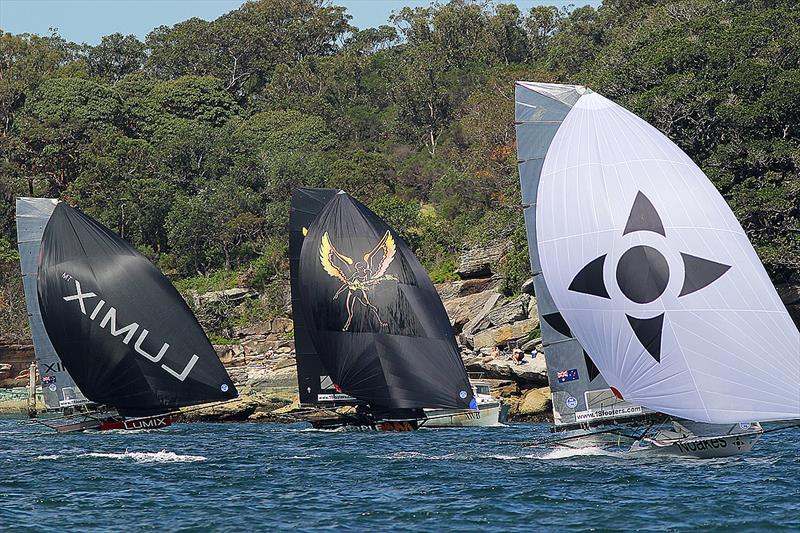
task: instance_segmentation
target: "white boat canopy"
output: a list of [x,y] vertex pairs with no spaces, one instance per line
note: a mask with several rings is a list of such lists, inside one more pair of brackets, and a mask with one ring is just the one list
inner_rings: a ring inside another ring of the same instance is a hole
[[800,335],[777,294],[761,262],[729,207],[699,167],[660,131],[617,104],[581,86],[518,82],[516,90],[519,153],[528,155],[520,162],[523,202],[536,202],[534,234],[543,276],[553,300],[574,335],[595,362],[606,381],[628,401],[660,412],[701,422],[720,423],[800,419]]

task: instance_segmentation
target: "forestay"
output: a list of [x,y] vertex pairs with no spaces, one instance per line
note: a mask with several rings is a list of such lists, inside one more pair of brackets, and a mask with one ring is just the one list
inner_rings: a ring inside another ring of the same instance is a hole
[[[520,89],[555,101],[565,113],[553,126],[551,134],[536,139],[546,154],[522,189],[536,188],[537,207],[534,227],[542,272],[553,301],[606,380],[628,401],[668,414],[704,422],[727,423],[800,418],[800,334],[782,304],[754,250],[730,209],[697,165],[663,134],[625,109],[583,87],[518,82]],[[521,143],[528,132],[522,126],[517,131]]]

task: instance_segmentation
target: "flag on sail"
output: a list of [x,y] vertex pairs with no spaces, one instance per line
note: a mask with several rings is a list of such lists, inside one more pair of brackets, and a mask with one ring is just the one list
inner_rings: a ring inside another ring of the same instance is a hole
[[536,212],[533,224],[541,270],[554,303],[570,329],[610,385],[626,400],[665,413],[702,422],[726,423],[800,418],[800,334],[786,311],[756,253],[729,207],[697,165],[663,134],[621,106],[581,86],[517,82],[518,143],[535,147],[530,151],[540,155],[520,162],[523,200],[535,198]]

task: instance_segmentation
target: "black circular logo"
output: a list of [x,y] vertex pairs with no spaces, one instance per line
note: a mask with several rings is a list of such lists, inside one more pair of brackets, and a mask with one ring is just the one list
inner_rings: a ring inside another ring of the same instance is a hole
[[631,248],[624,253],[619,260],[616,271],[616,277],[619,288],[627,298],[634,302],[642,304],[649,303],[660,297],[665,291],[669,278],[669,269],[667,261],[659,251],[649,246],[640,245]]

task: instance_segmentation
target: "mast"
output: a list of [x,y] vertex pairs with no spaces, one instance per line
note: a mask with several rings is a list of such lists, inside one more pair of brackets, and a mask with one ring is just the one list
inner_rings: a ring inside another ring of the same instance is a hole
[[369,404],[371,409],[404,410],[430,408],[475,409],[476,405],[467,374],[444,307],[429,277],[409,248],[387,224],[365,206],[340,190],[327,203],[308,228],[302,244],[297,270],[295,319],[308,326],[306,331],[336,390]]
[[75,382],[89,399],[97,403],[115,407],[122,416],[142,416],[161,413],[177,407],[231,399],[238,396],[236,389],[193,313],[167,278],[132,246],[110,230],[84,214],[62,202],[55,207],[43,233],[38,274],[38,302],[46,334]]
[[36,360],[42,385],[42,391],[46,409],[55,410],[77,406],[88,402],[64,367],[44,328],[37,293],[37,276],[42,237],[46,226],[58,202],[57,199],[20,197],[16,199],[16,220],[18,245],[26,304]]
[[533,277],[552,402],[555,429],[567,429],[585,424],[637,418],[647,415],[649,411],[616,397],[590,357],[576,338],[552,299],[541,268],[536,230],[536,220],[538,185],[542,166],[550,144],[564,118],[580,95],[578,87],[543,85],[541,92],[532,91],[521,85],[515,87],[515,116],[518,162],[530,260]]

